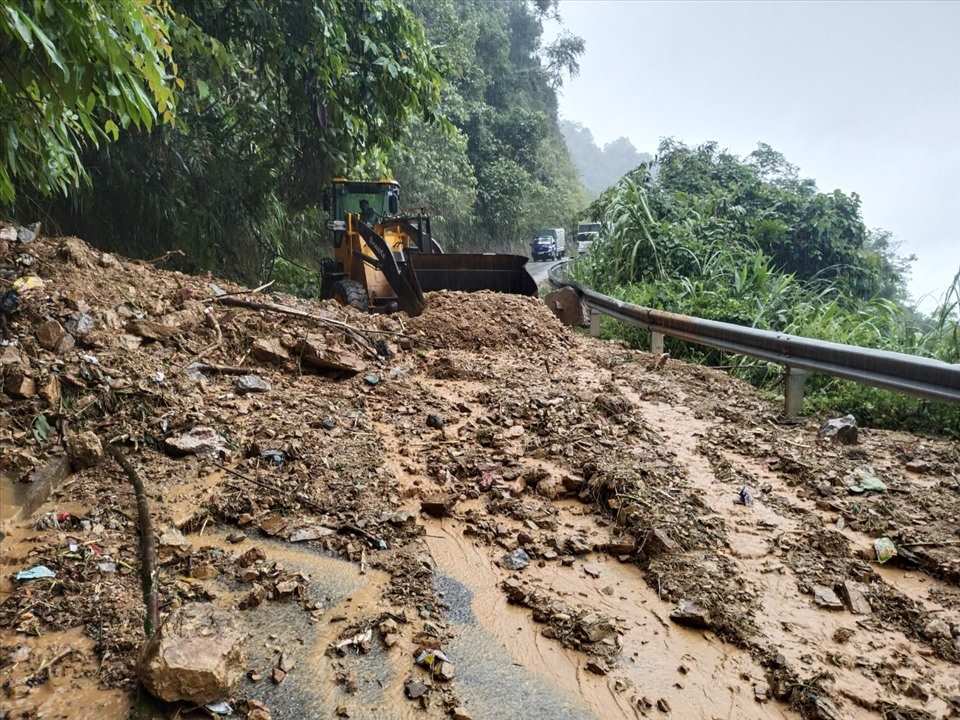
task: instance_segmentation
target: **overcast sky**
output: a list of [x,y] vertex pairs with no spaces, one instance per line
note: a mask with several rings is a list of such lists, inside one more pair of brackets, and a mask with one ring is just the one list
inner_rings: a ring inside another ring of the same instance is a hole
[[579,77],[566,83],[561,96],[561,116],[588,126],[600,144],[626,135],[640,151],[654,151],[659,139],[670,135],[691,144],[713,139],[738,154],[747,154],[762,140],[779,150],[822,190],[856,191],[861,197],[866,224],[892,230],[906,252],[918,255],[910,285],[913,297],[942,293],[960,267],[960,24],[960,2],[889,2],[651,3],[634,0],[561,0],[560,13],[567,28],[587,41]]

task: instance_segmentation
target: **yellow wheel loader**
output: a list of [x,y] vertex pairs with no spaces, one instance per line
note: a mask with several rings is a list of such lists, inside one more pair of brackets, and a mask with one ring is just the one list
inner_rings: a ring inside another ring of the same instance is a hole
[[324,208],[329,212],[334,256],[324,264],[322,278],[323,295],[365,311],[391,312],[399,309],[414,317],[424,311],[424,292],[445,289],[466,291],[487,290],[535,296],[538,287],[525,268],[527,257],[498,254],[446,254],[432,236],[430,218],[422,212],[414,215],[400,213],[399,184],[392,180],[369,181],[351,181],[337,177],[324,197]]

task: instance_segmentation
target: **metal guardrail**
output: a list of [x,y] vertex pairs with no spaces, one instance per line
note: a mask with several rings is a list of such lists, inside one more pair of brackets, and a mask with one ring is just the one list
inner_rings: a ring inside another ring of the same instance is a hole
[[651,332],[651,351],[663,352],[663,337],[668,336],[689,342],[761,359],[785,366],[785,415],[795,417],[801,411],[805,379],[812,373],[825,374],[934,400],[960,402],[960,366],[917,356],[825,341],[688,316],[626,303],[584,287],[567,276],[564,262],[550,269],[548,279],[555,288],[567,287],[575,291],[590,312],[592,334],[599,334],[599,315],[606,315],[625,323],[645,328]]

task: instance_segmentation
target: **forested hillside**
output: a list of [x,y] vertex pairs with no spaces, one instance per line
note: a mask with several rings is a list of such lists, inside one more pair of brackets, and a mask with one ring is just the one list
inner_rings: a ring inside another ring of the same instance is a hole
[[645,162],[649,162],[652,158],[651,154],[639,152],[627,137],[621,137],[600,147],[596,142],[590,129],[580,124],[564,119],[559,125],[575,167],[592,199],[614,184],[625,174]]
[[[693,148],[668,139],[660,144],[655,162],[632,171],[600,196],[582,215],[605,223],[602,239],[576,268],[581,278],[594,287],[635,303],[701,317],[852,344],[924,355],[955,363],[960,361],[960,275],[932,317],[916,314],[906,303],[905,287],[911,259],[900,256],[890,233],[865,227],[856,193],[821,192],[776,150],[764,144],[744,159],[710,143]],[[958,409],[818,376],[813,402],[856,413],[860,419],[875,424],[960,433]],[[679,342],[671,348],[672,353],[726,366],[761,385],[776,386],[780,369],[742,356],[725,357]],[[618,326],[610,329],[642,344],[644,337]]]
[[211,270],[251,281],[271,274],[278,255],[314,267],[327,241],[319,193],[333,175],[399,178],[405,207],[426,207],[437,216],[436,232],[450,248],[490,249],[521,246],[537,225],[567,223],[585,199],[558,128],[556,90],[565,75],[576,72],[583,43],[569,34],[546,46],[542,41],[542,21],[556,13],[556,0],[485,2],[481,0],[333,0],[319,5],[301,0],[178,0],[172,4],[78,0],[69,12],[56,12],[52,4],[6,1],[0,27],[12,64],[5,64],[1,103],[18,121],[1,140],[0,200],[11,214],[79,235],[100,246],[134,256],[155,257],[173,249],[184,251],[181,268]]

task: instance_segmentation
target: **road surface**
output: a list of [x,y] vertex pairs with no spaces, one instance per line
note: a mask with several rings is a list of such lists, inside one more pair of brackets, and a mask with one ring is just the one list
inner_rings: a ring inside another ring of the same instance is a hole
[[539,262],[529,261],[525,267],[538,285],[547,282],[549,269],[559,262],[551,259],[550,261]]

